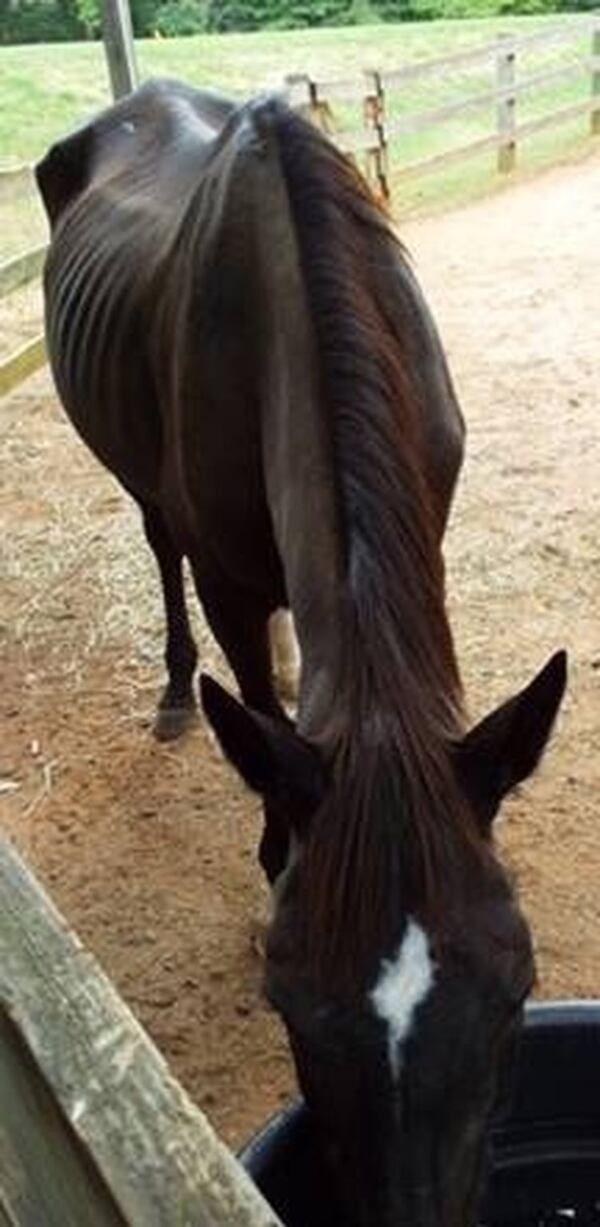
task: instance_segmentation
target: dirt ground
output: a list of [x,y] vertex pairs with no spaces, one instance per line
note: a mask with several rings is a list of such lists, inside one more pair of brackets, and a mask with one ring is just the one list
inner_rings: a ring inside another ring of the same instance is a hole
[[[0,750],[2,823],[80,934],[91,947],[182,1080],[228,1142],[236,1145],[294,1090],[281,1027],[260,998],[261,964],[256,938],[266,911],[266,892],[255,863],[258,812],[200,727],[177,747],[156,744],[148,731],[162,676],[162,617],[156,578],[134,509],[82,446],[56,403],[48,377],[41,373],[0,405],[0,552],[2,556]],[[547,761],[536,780],[506,806],[498,838],[517,876],[537,940],[540,996],[600,996],[600,619],[600,426],[597,408],[600,282],[600,161],[597,156],[460,211],[402,228],[441,327],[469,425],[469,447],[447,545],[452,614],[470,707],[475,717],[525,683],[552,650],[565,645],[570,653],[569,693]],[[227,680],[227,672],[198,616],[202,661]]]

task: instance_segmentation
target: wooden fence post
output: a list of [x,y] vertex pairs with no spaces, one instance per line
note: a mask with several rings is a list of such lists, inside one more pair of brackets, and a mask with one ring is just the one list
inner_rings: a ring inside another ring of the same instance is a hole
[[592,55],[593,59],[591,83],[591,89],[593,100],[598,103],[591,112],[590,121],[590,127],[592,135],[600,135],[600,16],[592,32]]
[[371,69],[365,71],[366,92],[363,104],[364,118],[367,125],[374,126],[378,124],[383,124],[385,116],[385,94],[382,83],[381,74],[378,70]]
[[299,73],[286,75],[285,81],[289,104],[305,117],[309,119],[326,134],[331,136],[334,131],[334,123],[332,109],[327,99],[321,96],[318,83],[307,74]]
[[133,37],[129,0],[101,0],[103,21],[103,35],[112,91],[114,99],[118,99],[133,91],[137,87],[138,76]]
[[309,78],[310,115],[313,121],[326,135],[332,136],[335,129],[335,125],[333,113],[331,106],[327,99],[322,96],[318,83]]
[[390,193],[388,175],[388,162],[387,141],[385,133],[385,94],[381,74],[378,70],[366,70],[364,74],[366,81],[366,92],[363,102],[363,113],[365,125],[376,136],[376,145],[367,151],[367,164],[368,178],[374,180],[383,199],[389,201]]
[[497,168],[499,172],[508,173],[514,169],[516,161],[515,119],[516,103],[516,95],[509,92],[515,83],[515,68],[516,52],[513,37],[509,35],[499,35],[498,40],[498,49],[496,57],[496,80],[498,92],[497,125],[500,139],[497,157]]
[[155,1227],[282,1227],[280,1220],[170,1072],[164,1060],[103,973],[14,850],[0,836],[0,1225],[7,1227]]

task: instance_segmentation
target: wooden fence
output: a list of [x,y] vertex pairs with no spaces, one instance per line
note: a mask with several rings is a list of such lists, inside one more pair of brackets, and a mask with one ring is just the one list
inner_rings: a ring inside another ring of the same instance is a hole
[[[509,173],[516,165],[518,143],[527,137],[589,115],[590,133],[600,136],[600,13],[520,36],[502,35],[495,42],[455,54],[406,65],[394,71],[366,70],[360,78],[318,80],[305,73],[287,75],[284,90],[291,104],[306,114],[353,158],[363,161],[367,178],[381,196],[390,197],[390,152],[398,159],[393,171],[395,182],[438,170],[488,150],[496,151],[497,170]],[[487,109],[496,115],[492,130],[468,142],[411,162],[402,161],[402,140]],[[136,69],[125,0],[104,0],[108,55],[114,92],[122,95],[135,80]],[[479,69],[489,75],[489,84],[441,106],[395,114],[404,88],[417,82],[432,83],[454,73],[468,74]],[[569,80],[589,83],[588,96],[545,114],[518,122],[519,101],[538,88]],[[0,396],[6,394],[46,361],[43,337],[39,334],[0,365]],[[549,69],[517,78],[517,67],[525,53],[541,47],[571,43],[584,37],[589,40],[589,51]],[[0,267],[0,298],[38,276],[45,251],[40,247]],[[0,173],[0,204],[33,190],[31,170],[27,167]],[[359,124],[349,129],[339,122],[338,107],[360,104]]]
[[8,842],[0,841],[0,1227],[121,1227],[282,1227],[280,1221],[197,1107],[193,1105],[138,1022]]
[[[26,378],[46,362],[46,351],[43,333],[39,332],[34,338],[25,343],[0,364],[0,397],[9,393]],[[0,265],[0,299],[21,288],[38,278],[42,269],[46,250],[46,245],[40,245]],[[14,204],[36,191],[31,168],[25,165],[12,170],[0,172],[0,211],[4,203]]]
[[[580,117],[589,116],[591,134],[600,135],[600,13],[518,37],[506,35],[472,50],[406,65],[394,71],[368,70],[361,78],[317,80],[304,73],[286,76],[285,89],[292,104],[303,111],[351,156],[362,156],[368,180],[385,196],[390,196],[390,149],[392,142],[400,155],[394,174],[395,180],[422,175],[489,150],[497,150],[497,170],[505,173],[515,168],[518,141]],[[496,122],[491,132],[427,158],[407,163],[401,161],[402,137],[425,131],[486,109],[495,110]],[[488,69],[491,84],[441,106],[394,115],[394,99],[401,98],[403,89],[418,82],[435,82],[449,75],[477,68]],[[518,100],[532,91],[559,82],[589,79],[589,96],[529,120],[518,122]],[[572,61],[517,79],[518,58],[536,48],[581,40],[582,35],[590,39],[589,53],[574,56]],[[335,108],[340,104],[360,104],[360,126],[347,129],[338,120]]]

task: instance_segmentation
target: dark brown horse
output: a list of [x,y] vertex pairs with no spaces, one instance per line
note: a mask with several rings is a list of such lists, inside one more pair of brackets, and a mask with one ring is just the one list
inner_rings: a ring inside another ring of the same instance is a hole
[[[37,171],[54,232],[45,277],[49,350],[61,398],[83,437],[138,501],[161,570],[167,611],[169,683],[160,708],[171,732],[191,706],[195,661],[181,587],[181,558],[188,556],[208,620],[233,666],[246,707],[205,677],[203,704],[229,758],[265,802],[267,824],[260,857],[274,885],[275,913],[267,944],[267,993],[286,1023],[302,1088],[314,1113],[341,1200],[340,1221],[358,1227],[471,1227],[483,1174],[487,1126],[505,1079],[534,969],[529,934],[491,845],[491,824],[504,794],[533,770],[543,752],[565,685],[565,654],[555,656],[528,688],[465,734],[459,677],[445,607],[441,540],[462,455],[463,426],[437,333],[400,245],[356,173],[325,139],[276,100],[262,100],[236,109],[224,99],[171,83],[150,84],[53,149]],[[273,690],[266,631],[269,613],[284,604],[293,612],[303,658],[296,728],[283,717]]]

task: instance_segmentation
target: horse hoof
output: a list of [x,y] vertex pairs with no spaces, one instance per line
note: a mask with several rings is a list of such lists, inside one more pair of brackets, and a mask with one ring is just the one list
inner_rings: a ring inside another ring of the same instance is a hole
[[198,722],[198,716],[195,707],[176,707],[159,709],[156,718],[153,730],[154,735],[157,740],[162,742],[173,741],[180,737]]

